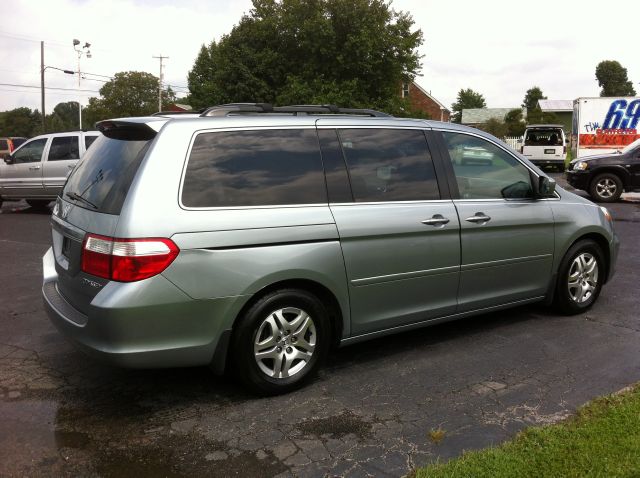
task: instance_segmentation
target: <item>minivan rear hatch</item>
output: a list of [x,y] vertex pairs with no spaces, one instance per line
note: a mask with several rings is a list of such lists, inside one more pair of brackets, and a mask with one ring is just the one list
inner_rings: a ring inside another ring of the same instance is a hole
[[87,233],[110,236],[114,233],[127,194],[139,168],[157,132],[164,122],[155,121],[150,124],[138,121],[112,120],[98,123],[98,127],[103,134],[95,141],[69,176],[60,197],[57,198],[52,217],[52,240],[58,278],[58,291],[75,308],[86,314],[93,298],[108,281],[82,272],[82,248]]

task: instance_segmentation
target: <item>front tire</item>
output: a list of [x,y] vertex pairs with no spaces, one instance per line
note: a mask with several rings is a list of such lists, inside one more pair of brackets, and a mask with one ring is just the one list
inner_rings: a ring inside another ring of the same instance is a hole
[[617,201],[623,192],[623,185],[621,179],[616,174],[610,173],[603,173],[594,178],[591,183],[589,193],[596,201],[608,203]]
[[560,265],[556,287],[555,300],[556,307],[563,313],[567,315],[574,315],[585,311],[592,307],[600,294],[605,277],[606,271],[604,256],[600,247],[597,243],[591,240],[583,240],[574,244],[567,252]]
[[303,290],[293,289],[282,289],[267,294],[254,303],[238,320],[238,325],[231,343],[232,349],[232,374],[246,387],[252,391],[261,395],[272,395],[286,393],[299,387],[315,373],[326,356],[331,338],[329,317],[325,308],[317,297]]

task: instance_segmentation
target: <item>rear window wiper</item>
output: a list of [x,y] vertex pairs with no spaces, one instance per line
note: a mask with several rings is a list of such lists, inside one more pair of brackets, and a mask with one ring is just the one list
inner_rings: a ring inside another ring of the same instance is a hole
[[90,206],[95,209],[98,209],[98,206],[97,206],[93,203],[85,198],[79,194],[75,192],[66,192],[65,195],[66,196],[74,200],[82,202]]

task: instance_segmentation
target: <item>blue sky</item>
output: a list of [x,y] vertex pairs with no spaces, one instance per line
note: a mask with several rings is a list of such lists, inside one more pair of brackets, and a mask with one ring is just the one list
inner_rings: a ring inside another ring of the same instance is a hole
[[[450,106],[460,88],[472,88],[482,93],[490,107],[519,106],[527,88],[538,84],[551,99],[571,99],[581,96],[597,96],[599,91],[594,74],[596,64],[603,59],[617,59],[627,68],[636,89],[640,93],[640,57],[637,53],[636,19],[640,17],[640,1],[626,0],[609,5],[599,1],[539,0],[532,2],[497,0],[476,1],[472,0],[395,0],[392,8],[410,12],[426,38],[420,54],[424,55],[422,75],[416,80],[443,103]],[[165,64],[165,80],[182,92],[187,84],[186,78],[201,45],[228,32],[251,7],[250,1],[190,0],[49,0],[45,1],[3,0],[3,12],[11,12],[10,21],[0,26],[0,83],[39,86],[40,40],[45,40],[45,64],[66,69],[77,69],[77,58],[72,46],[72,38],[91,43],[92,59],[82,58],[82,71],[109,76],[119,71],[140,70],[158,75],[158,61],[151,56],[162,54],[169,57]],[[49,68],[46,72],[46,86],[72,89],[47,92],[47,111],[59,102],[77,100],[77,78]],[[38,89],[0,85],[0,110],[23,106],[39,109],[40,93]],[[82,89],[92,90],[80,94],[84,105],[90,96],[97,96],[101,77],[82,81]]]

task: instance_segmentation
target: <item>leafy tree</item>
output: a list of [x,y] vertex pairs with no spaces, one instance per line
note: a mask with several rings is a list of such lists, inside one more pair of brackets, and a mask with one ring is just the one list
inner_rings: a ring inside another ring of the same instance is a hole
[[31,137],[41,133],[41,113],[37,110],[32,110],[26,107],[22,107],[0,113],[0,136],[18,136]]
[[79,126],[78,109],[78,102],[70,101],[71,102],[58,103],[54,108],[52,113],[46,116],[46,130],[49,132],[60,132],[77,130]]
[[600,62],[597,66],[595,72],[596,78],[600,87],[602,87],[600,94],[601,97],[621,96],[635,96],[636,94],[632,83],[627,76],[627,69],[623,67],[618,61],[612,60],[606,60]]
[[190,104],[195,108],[230,102],[266,102],[278,104],[332,103],[347,107],[371,107],[396,112],[408,111],[408,102],[399,97],[400,83],[414,78],[421,66],[417,49],[422,43],[422,31],[413,29],[414,21],[408,13],[394,11],[388,2],[381,0],[253,0],[253,9],[225,36],[207,46],[202,46],[195,63],[189,74]]
[[508,127],[505,122],[500,120],[496,118],[491,118],[481,126],[481,129],[501,139],[507,136],[508,131]]
[[539,108],[538,101],[542,99],[548,99],[543,94],[542,90],[537,86],[533,86],[532,88],[528,89],[525,95],[522,105],[527,111],[527,117],[537,108]]
[[[130,71],[116,73],[113,79],[103,85],[100,89],[100,98],[93,97],[89,99],[89,105],[83,109],[83,128],[90,128],[98,121],[110,118],[133,116],[145,116],[158,111],[158,78],[151,74],[144,72]],[[175,93],[169,88],[163,91],[163,109],[175,101]]]
[[460,123],[462,118],[462,109],[482,108],[486,108],[486,103],[483,95],[469,88],[467,89],[461,89],[458,93],[456,102],[452,104],[452,113],[453,111],[452,121],[456,123]]
[[507,130],[505,136],[522,136],[524,133],[526,127],[526,123],[523,117],[523,113],[521,109],[513,109],[505,115],[504,123],[505,123]]

